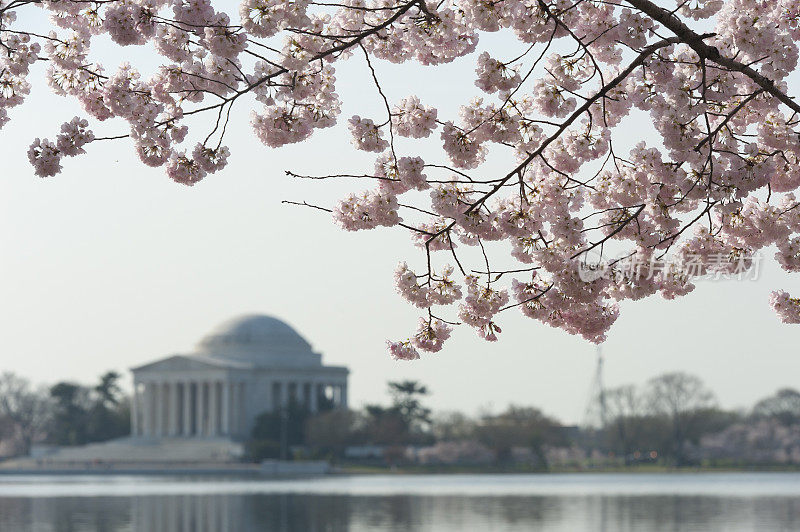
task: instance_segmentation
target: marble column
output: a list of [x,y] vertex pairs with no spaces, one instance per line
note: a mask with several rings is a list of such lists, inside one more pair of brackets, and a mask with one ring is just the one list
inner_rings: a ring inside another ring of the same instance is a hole
[[196,407],[196,435],[201,436],[206,435],[205,419],[206,415],[205,410],[205,382],[197,382],[196,385],[197,390],[195,403]]
[[318,388],[316,383],[312,382],[309,384],[310,388],[310,398],[309,396],[310,404],[310,411],[313,413],[317,412],[318,408]]
[[232,384],[226,381],[222,381],[222,396],[221,407],[222,411],[221,422],[221,433],[226,436],[230,434],[230,420],[231,398],[231,388]]
[[238,412],[238,397],[237,393],[238,389],[238,382],[232,382],[229,384],[230,388],[230,412],[229,416],[230,430],[230,435],[238,435],[238,420],[237,416]]
[[161,414],[161,423],[159,428],[161,437],[169,436],[169,418],[170,414],[169,405],[169,401],[170,397],[169,392],[169,385],[165,382],[159,383],[159,403]]
[[170,413],[169,420],[169,427],[168,434],[171,436],[179,436],[181,431],[180,422],[181,411],[180,408],[180,390],[178,382],[170,382],[168,385],[170,399],[169,400]]
[[191,436],[192,419],[191,383],[187,381],[182,384],[183,388],[183,419],[182,436]]
[[143,434],[148,437],[153,437],[153,420],[154,408],[153,385],[149,383],[144,384],[143,397]]
[[218,435],[219,429],[219,425],[218,421],[219,417],[219,404],[218,384],[215,380],[209,384],[210,388],[209,403],[210,403],[209,410],[209,431],[210,435],[214,436]]
[[170,402],[169,383],[164,382],[161,383],[159,392],[161,415],[162,415],[160,429],[162,438],[169,435]]
[[247,386],[244,382],[239,382],[236,386],[237,407],[235,411],[235,415],[237,428],[237,434],[242,435],[246,435],[247,415],[248,415],[247,410],[246,392]]
[[134,381],[133,393],[131,403],[131,436],[136,437],[140,436],[140,426],[139,413],[140,409],[139,402],[140,398],[138,388],[138,382]]
[[249,420],[249,414],[247,398],[248,396],[248,386],[246,382],[240,382],[238,386],[239,408],[237,415],[239,429],[239,433],[243,435],[247,435]]
[[345,384],[347,383],[341,384],[340,389],[341,396],[340,397],[340,405],[343,409],[348,407],[348,401],[347,384]]
[[163,383],[159,382],[153,385],[153,391],[152,395],[154,403],[155,418],[155,422],[153,434],[154,436],[159,437],[163,436],[164,413],[163,396]]
[[172,406],[172,400],[171,383],[165,382],[163,386],[163,400],[165,409],[164,414],[164,419],[163,436],[171,436],[171,430]]

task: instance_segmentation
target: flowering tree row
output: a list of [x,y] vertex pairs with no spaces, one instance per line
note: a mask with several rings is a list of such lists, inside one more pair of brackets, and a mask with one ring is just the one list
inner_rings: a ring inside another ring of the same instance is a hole
[[[615,267],[627,258],[656,264],[667,255],[724,258],[737,269],[765,246],[778,245],[777,261],[788,271],[800,270],[800,202],[793,193],[800,184],[800,106],[786,80],[797,68],[800,33],[800,2],[793,0],[631,0],[329,0],[243,0],[236,15],[220,11],[208,0],[0,0],[0,125],[9,121],[30,90],[29,68],[45,61],[47,82],[56,93],[79,100],[86,113],[64,124],[57,136],[33,141],[27,154],[38,176],[59,174],[66,158],[82,154],[89,143],[127,138],[145,165],[163,168],[169,178],[189,186],[224,167],[230,154],[224,140],[233,106],[252,106],[251,129],[270,148],[305,141],[318,129],[334,126],[341,112],[335,77],[337,62],[352,56],[362,62],[383,111],[379,116],[346,118],[355,149],[376,154],[374,168],[364,174],[345,169],[331,176],[295,176],[344,179],[371,178],[375,185],[326,208],[347,231],[393,226],[409,232],[422,257],[417,267],[400,264],[394,275],[399,293],[423,313],[419,329],[406,340],[388,343],[391,354],[398,359],[417,359],[420,350],[439,351],[456,323],[468,324],[489,341],[498,338],[498,313],[509,309],[599,343],[618,316],[618,301],[659,294],[669,299],[689,293],[702,268],[686,273],[674,259],[649,276],[621,275]],[[458,116],[443,116],[435,106],[412,95],[390,102],[374,66],[376,62],[439,65],[467,56],[474,65],[475,84],[484,97],[462,103]],[[120,46],[142,46],[159,56],[162,65],[146,79],[128,62],[110,72],[89,56],[97,36],[106,36]],[[627,134],[624,121],[634,112],[647,112],[656,143],[641,143],[623,153],[617,146]],[[785,322],[800,323],[800,301],[781,291],[772,293],[772,305]],[[502,31],[512,35],[518,47],[477,51],[480,34]],[[441,147],[438,160],[424,160],[418,152],[399,149],[401,136]],[[31,10],[47,10],[53,30],[37,33],[25,24]],[[125,119],[128,130],[96,136],[97,123],[113,118]],[[507,167],[499,174],[483,164],[490,151],[500,153]],[[585,276],[587,262],[603,262],[602,275]]]

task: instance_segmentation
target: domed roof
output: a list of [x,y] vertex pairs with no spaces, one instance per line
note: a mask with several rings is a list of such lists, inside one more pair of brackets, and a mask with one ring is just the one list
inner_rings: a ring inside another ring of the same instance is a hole
[[203,338],[197,345],[198,354],[215,358],[228,359],[244,362],[249,362],[262,366],[300,366],[321,365],[321,356],[313,352],[310,344],[296,331],[289,325],[277,318],[265,315],[243,315],[224,322]]

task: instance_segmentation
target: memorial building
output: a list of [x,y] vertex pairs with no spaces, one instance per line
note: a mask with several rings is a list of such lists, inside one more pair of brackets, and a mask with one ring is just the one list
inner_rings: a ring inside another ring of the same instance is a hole
[[285,322],[267,315],[246,315],[225,322],[203,338],[192,352],[172,355],[132,369],[135,390],[132,397],[131,434],[132,438],[218,438],[243,439],[249,434],[257,416],[263,412],[276,411],[293,401],[315,412],[324,405],[336,408],[347,406],[348,368],[323,365],[321,357],[301,335]]

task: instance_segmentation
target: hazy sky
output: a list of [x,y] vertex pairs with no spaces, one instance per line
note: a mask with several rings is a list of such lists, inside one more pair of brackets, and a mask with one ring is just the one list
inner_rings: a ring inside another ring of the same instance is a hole
[[[405,232],[389,230],[349,233],[337,229],[325,213],[281,204],[281,200],[305,200],[331,206],[352,183],[294,181],[283,174],[286,169],[310,173],[370,169],[372,157],[351,150],[345,127],[324,131],[304,144],[276,150],[265,149],[250,132],[247,107],[239,107],[226,142],[232,151],[229,167],[192,188],[173,183],[161,172],[141,165],[127,142],[92,144],[88,155],[65,160],[63,174],[44,180],[35,177],[24,153],[35,136],[54,138],[60,124],[81,112],[73,102],[54,96],[39,82],[25,106],[11,111],[12,120],[0,133],[0,367],[45,383],[68,378],[87,383],[107,369],[123,370],[172,353],[188,351],[210,328],[239,313],[272,313],[296,327],[329,362],[351,367],[351,404],[386,401],[386,380],[419,379],[434,392],[429,402],[436,410],[502,408],[511,403],[536,405],[570,423],[582,419],[595,362],[595,348],[583,340],[532,321],[511,310],[498,320],[504,330],[498,343],[485,343],[469,328],[458,328],[444,350],[412,363],[391,361],[385,350],[384,339],[405,337],[415,328],[419,313],[396,295],[391,274],[397,262],[410,257],[412,266],[421,259]],[[657,297],[626,304],[604,347],[607,385],[638,383],[665,371],[683,370],[699,375],[716,391],[723,407],[743,407],[783,386],[800,387],[799,327],[782,325],[767,306],[769,291],[781,287],[800,295],[800,281],[776,268],[771,251],[765,253],[758,281],[701,283],[695,293],[670,303]],[[391,101],[416,92],[428,104],[443,104],[440,117],[454,117],[450,112],[478,90],[471,84],[474,61],[490,40],[484,38],[476,54],[439,70],[377,64]],[[339,67],[344,120],[355,114],[383,119],[375,92],[358,58]],[[650,135],[646,116],[628,120],[617,141],[627,147]],[[486,172],[504,169],[510,162],[502,153],[490,158]],[[125,132],[123,123],[104,123],[95,130],[102,134]],[[792,96],[800,96],[800,75],[793,76]],[[439,154],[423,146],[405,153]]]

